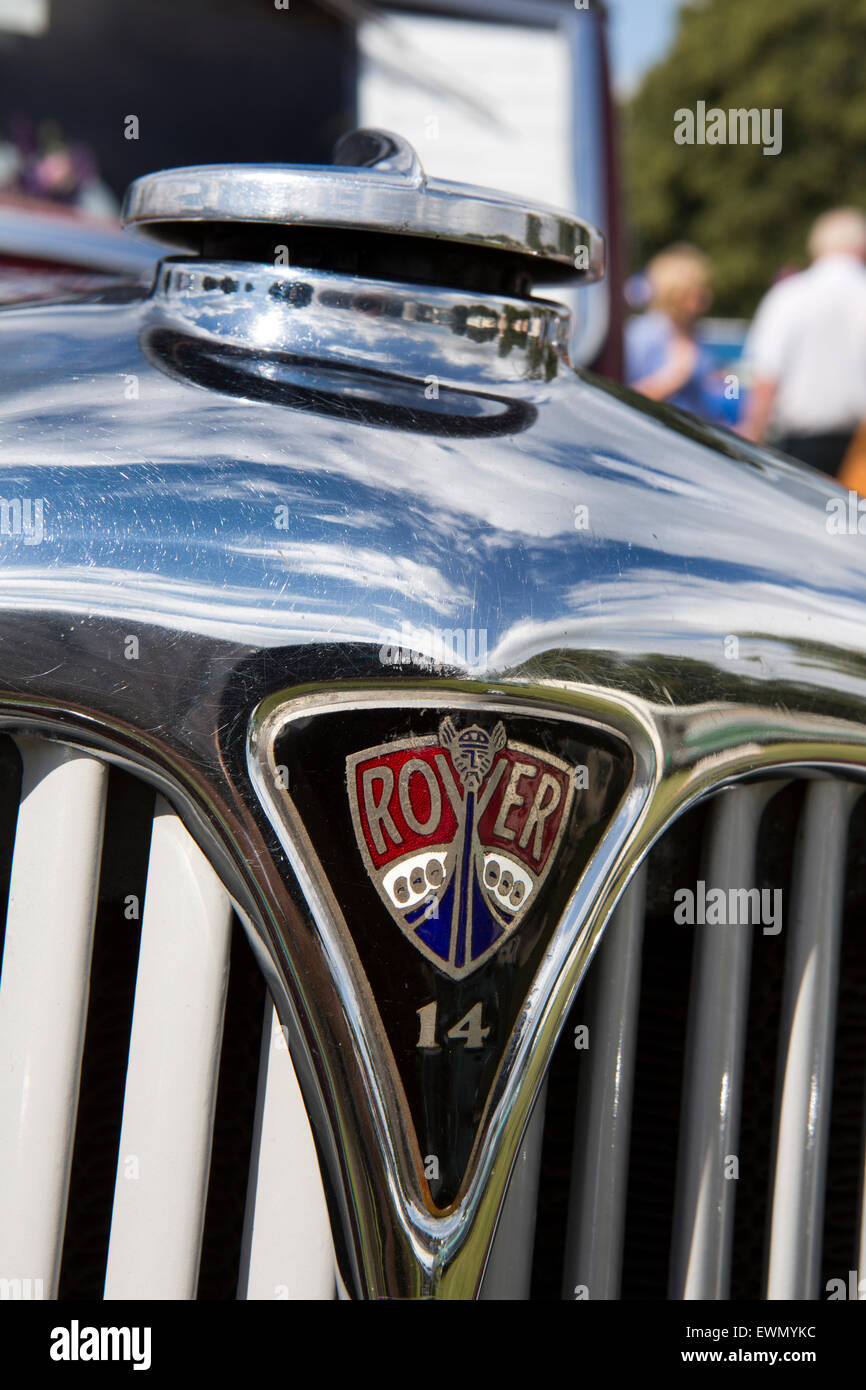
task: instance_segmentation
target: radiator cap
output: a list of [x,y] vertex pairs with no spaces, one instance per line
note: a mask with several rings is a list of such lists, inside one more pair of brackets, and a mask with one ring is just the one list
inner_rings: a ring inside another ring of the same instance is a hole
[[373,233],[469,246],[497,255],[519,256],[532,263],[533,279],[561,283],[598,280],[604,273],[604,241],[599,230],[576,215],[505,193],[426,176],[414,149],[405,140],[387,131],[359,130],[343,137],[335,146],[333,166],[260,164],[206,165],[159,171],[134,181],[127,192],[122,213],[124,224],[169,245],[200,250],[211,228],[307,227]]

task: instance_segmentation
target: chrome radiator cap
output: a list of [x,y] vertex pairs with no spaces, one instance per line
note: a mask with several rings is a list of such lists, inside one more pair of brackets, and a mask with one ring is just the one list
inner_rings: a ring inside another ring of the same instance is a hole
[[492,190],[426,176],[415,151],[405,140],[386,131],[360,130],[343,137],[334,149],[334,166],[218,165],[165,170],[137,179],[127,191],[122,216],[125,224],[172,246],[199,246],[213,228],[284,227],[327,229],[355,235],[364,232],[439,242],[525,259],[535,278],[561,283],[598,280],[604,273],[604,242],[599,230],[572,214]]

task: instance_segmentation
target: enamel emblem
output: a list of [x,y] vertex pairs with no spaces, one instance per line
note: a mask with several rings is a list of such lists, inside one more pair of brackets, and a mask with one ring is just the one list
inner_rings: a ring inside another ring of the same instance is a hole
[[502,721],[487,729],[474,724],[458,730],[450,716],[441,721],[437,733],[383,744],[350,755],[346,760],[347,786],[353,825],[363,862],[386,908],[408,940],[443,973],[455,980],[471,974],[505,943],[531,909],[557,853],[569,815],[574,790],[572,769],[557,757],[508,738]]

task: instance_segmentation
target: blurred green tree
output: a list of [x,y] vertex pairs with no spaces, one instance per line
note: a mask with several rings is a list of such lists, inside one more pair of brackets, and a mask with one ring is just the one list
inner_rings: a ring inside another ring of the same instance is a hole
[[[684,8],[670,55],[649,72],[624,111],[624,158],[631,265],[636,269],[670,241],[692,241],[711,256],[715,268],[716,313],[749,316],[781,267],[807,261],[806,238],[811,221],[826,208],[844,204],[866,209],[866,0],[691,0]],[[720,109],[763,108],[782,111],[782,146],[778,155],[764,155],[762,145],[675,143],[675,112],[686,107],[696,112],[699,101]]]

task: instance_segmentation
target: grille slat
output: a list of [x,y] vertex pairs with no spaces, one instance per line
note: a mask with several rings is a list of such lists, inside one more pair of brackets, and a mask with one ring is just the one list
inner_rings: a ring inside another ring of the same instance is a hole
[[768,1299],[815,1299],[819,1294],[824,1218],[824,1190],[828,1151],[839,968],[849,817],[861,789],[831,780],[810,784],[797,833],[788,948],[786,957],[776,1103],[777,1116],[767,1288]]
[[577,1289],[586,1289],[591,1299],[615,1299],[619,1297],[626,1202],[635,1051],[637,1035],[647,870],[639,868],[609,924],[592,969],[592,1002],[589,1015],[589,1047],[578,1087],[563,1289],[565,1299],[575,1298]]
[[[733,925],[704,924],[695,926],[695,954],[687,1036],[669,1288],[672,1299],[721,1299],[729,1297],[736,1190],[729,1166],[738,1155],[753,929],[749,920]],[[702,876],[708,889],[754,890],[756,845],[760,816],[776,784],[731,789],[715,798],[707,830]]]
[[335,1259],[328,1215],[311,1130],[284,1036],[271,999],[266,996],[253,1139],[237,1298],[248,1300],[300,1299],[329,1300],[335,1298]]
[[232,909],[224,889],[182,823],[164,801],[157,799],[154,816],[105,1285],[105,1298],[191,1299],[196,1293],[204,1218],[229,961]]
[[547,1081],[545,1081],[537,1097],[512,1173],[484,1277],[480,1296],[482,1300],[527,1300],[530,1293],[538,1195],[538,1188],[547,1098]]
[[107,776],[100,762],[66,748],[21,738],[22,784],[12,863],[0,995],[0,1191],[4,1208],[0,1240],[0,1279],[29,1282],[47,1298],[56,1297],[75,1129],[103,832]]

